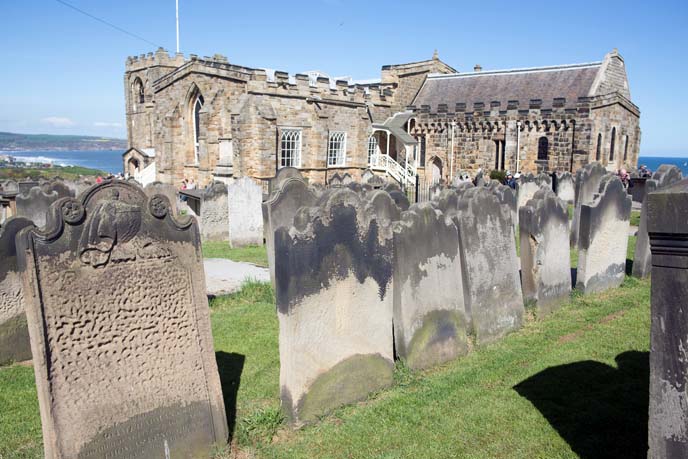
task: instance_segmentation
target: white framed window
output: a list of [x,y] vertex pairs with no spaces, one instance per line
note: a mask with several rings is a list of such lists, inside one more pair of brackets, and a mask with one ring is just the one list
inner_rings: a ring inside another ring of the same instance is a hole
[[329,137],[327,159],[327,166],[345,166],[346,137],[346,133],[341,131],[330,132]]
[[300,167],[301,159],[301,148],[302,144],[301,131],[300,129],[284,129],[281,131],[280,142],[280,152],[279,167]]
[[367,148],[368,156],[368,165],[373,166],[377,166],[377,156],[379,153],[379,148],[378,141],[375,135],[371,135],[368,140]]

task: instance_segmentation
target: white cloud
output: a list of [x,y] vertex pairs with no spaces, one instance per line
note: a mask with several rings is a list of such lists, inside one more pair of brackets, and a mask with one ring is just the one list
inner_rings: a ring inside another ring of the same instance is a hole
[[121,123],[113,122],[93,122],[94,126],[99,127],[109,127],[118,128],[122,127],[122,124]]
[[44,123],[50,124],[52,126],[58,128],[70,127],[75,126],[75,122],[69,118],[65,117],[59,117],[54,116],[50,117],[47,117],[40,120]]

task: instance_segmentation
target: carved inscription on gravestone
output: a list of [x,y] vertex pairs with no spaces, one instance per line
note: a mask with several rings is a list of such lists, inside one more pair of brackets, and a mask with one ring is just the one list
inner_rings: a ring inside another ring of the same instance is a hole
[[83,194],[79,200],[62,199],[55,203],[45,231],[23,231],[19,242],[29,250],[23,261],[25,283],[33,294],[27,295],[27,311],[43,427],[46,458],[68,457],[91,458],[164,458],[208,457],[211,444],[227,440],[227,427],[217,367],[215,363],[201,260],[197,226],[191,221],[181,224],[170,216],[168,199],[159,194],[148,199],[138,186],[126,183],[107,182]]

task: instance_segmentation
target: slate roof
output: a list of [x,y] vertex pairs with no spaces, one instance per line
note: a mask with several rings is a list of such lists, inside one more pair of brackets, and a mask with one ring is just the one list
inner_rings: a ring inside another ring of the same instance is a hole
[[473,111],[474,102],[484,103],[485,110],[489,110],[493,101],[500,101],[499,110],[506,110],[509,101],[519,100],[518,109],[528,109],[531,99],[540,99],[542,103],[541,108],[552,108],[554,98],[566,98],[565,107],[575,107],[578,97],[587,97],[603,62],[578,64],[548,67],[477,72],[447,75],[429,75],[412,104],[417,108],[427,104],[432,112],[436,112],[439,104],[446,104],[449,112],[454,112],[457,103],[466,103],[466,111]]
[[415,139],[404,130],[405,125],[408,120],[413,114],[411,111],[398,113],[387,119],[384,123],[371,125],[374,128],[386,129],[405,145],[417,145],[417,140]]

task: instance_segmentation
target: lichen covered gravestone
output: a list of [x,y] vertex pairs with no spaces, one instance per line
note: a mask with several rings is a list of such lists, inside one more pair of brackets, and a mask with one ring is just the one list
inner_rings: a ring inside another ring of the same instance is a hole
[[365,398],[369,393],[392,384],[394,363],[392,330],[393,298],[392,288],[393,254],[392,221],[399,218],[399,210],[386,192],[374,191],[365,199],[344,186],[324,194],[317,206],[299,209],[292,228],[279,227],[275,233],[276,298],[279,322],[280,376],[282,407],[290,421],[297,425],[315,420],[338,406]]
[[688,180],[683,180],[647,196],[648,210],[648,226],[652,255],[650,366],[648,440],[649,446],[648,459],[671,459],[688,457],[688,360],[685,353],[688,348],[688,309],[685,302],[688,297],[688,216]]
[[24,307],[22,282],[20,273],[18,273],[15,243],[15,236],[22,229],[32,225],[32,221],[19,217],[8,219],[0,229],[0,365],[13,361],[31,360],[31,354],[28,331]]
[[211,186],[204,191],[201,203],[200,216],[200,224],[201,234],[204,241],[228,241],[229,234],[228,195],[228,187],[222,182],[214,182]]
[[30,189],[26,194],[20,194],[16,196],[16,202],[17,216],[23,217],[29,219],[37,226],[41,227],[45,225],[49,206],[59,198],[57,192],[53,191],[46,193],[40,187],[36,186]]
[[227,189],[228,197],[229,219],[229,242],[231,247],[239,247],[249,245],[261,245],[263,241],[262,194],[262,187],[247,177],[242,177],[229,185]]
[[531,200],[519,210],[520,216],[520,252],[522,283],[524,299],[536,302],[539,313],[548,313],[557,307],[560,302],[568,299],[571,289],[571,280],[568,223],[568,214],[565,202],[560,199],[551,190],[544,188],[537,191]]
[[682,174],[679,168],[674,165],[661,165],[653,175],[653,178],[645,181],[645,196],[642,202],[640,220],[638,229],[633,261],[633,268],[632,272],[633,276],[641,278],[649,275],[651,271],[651,254],[647,226],[648,226],[647,215],[647,198],[648,194],[657,190],[668,186],[682,179]]
[[468,349],[467,330],[467,320],[463,297],[461,264],[457,229],[454,223],[429,203],[411,205],[410,210],[403,212],[401,221],[395,223],[394,232],[395,261],[394,266],[394,336],[397,354],[413,369],[420,369],[443,363],[466,353]]
[[580,211],[579,242],[579,249],[576,288],[585,293],[589,293],[601,291],[621,285],[625,276],[628,236],[632,198],[627,193],[619,179],[613,175],[607,175],[602,179],[598,193],[590,204],[583,204]]
[[575,192],[574,183],[572,175],[568,171],[557,175],[557,188],[556,192],[557,196],[568,204],[573,204],[575,201]]
[[523,320],[524,308],[519,273],[518,259],[516,253],[514,229],[510,218],[506,218],[504,210],[497,197],[485,187],[468,188],[458,200],[458,211],[454,220],[459,230],[460,245],[464,283],[463,288],[466,309],[470,315],[477,344],[487,343],[498,339],[507,333],[520,328]]
[[262,203],[263,221],[270,274],[273,288],[275,284],[275,261],[274,234],[276,229],[282,227],[290,228],[293,224],[293,219],[298,209],[304,206],[311,206],[315,204],[316,196],[314,192],[310,190],[304,180],[300,177],[291,177],[280,182],[277,188],[273,190],[268,200]]
[[25,288],[25,303],[36,379],[46,458],[209,458],[213,443],[224,443],[228,435],[225,410],[213,346],[198,229],[193,219],[179,222],[172,217],[166,197],[158,194],[149,199],[140,187],[127,181],[106,181],[75,199],[59,199],[53,206],[45,230],[25,229],[19,233],[17,251]]

